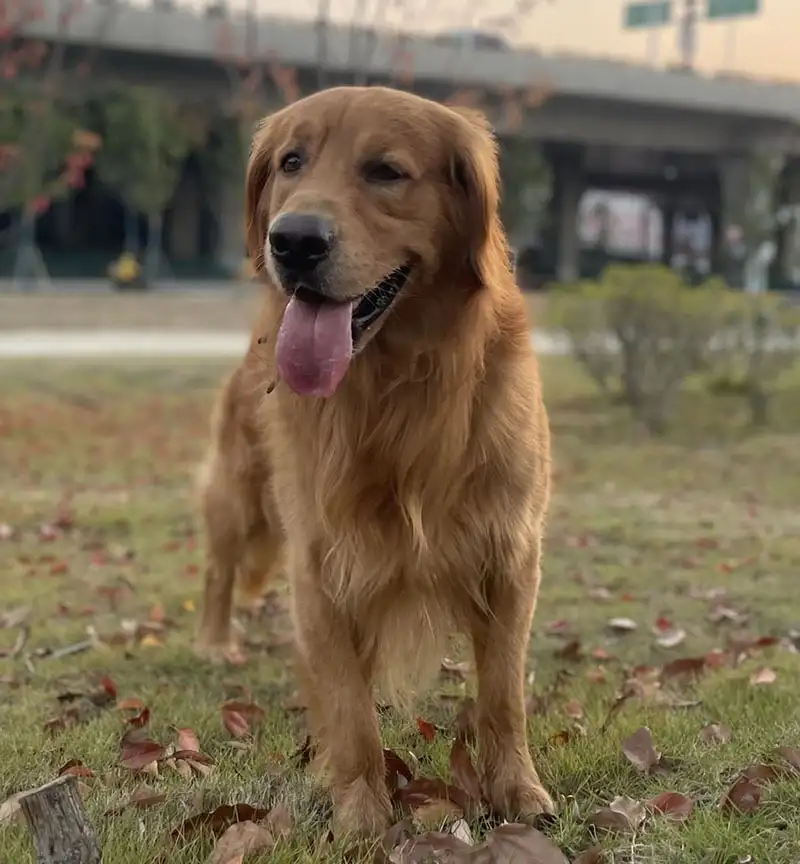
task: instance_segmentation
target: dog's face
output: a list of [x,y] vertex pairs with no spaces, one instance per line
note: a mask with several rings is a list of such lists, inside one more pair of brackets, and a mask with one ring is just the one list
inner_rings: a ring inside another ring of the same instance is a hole
[[392,317],[390,311],[411,291],[434,291],[446,271],[448,284],[456,280],[476,289],[487,281],[484,263],[493,232],[499,232],[496,146],[483,116],[455,110],[390,88],[346,88],[324,91],[300,101],[264,120],[254,139],[247,179],[247,248],[258,273],[265,272],[288,299],[278,346],[278,364],[283,378],[296,392],[328,396],[335,390],[354,351],[360,350]]

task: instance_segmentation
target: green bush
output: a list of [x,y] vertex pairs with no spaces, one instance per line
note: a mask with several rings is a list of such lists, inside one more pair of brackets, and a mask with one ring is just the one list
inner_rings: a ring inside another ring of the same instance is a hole
[[749,295],[730,292],[725,299],[723,321],[718,337],[714,342],[709,371],[712,391],[741,394],[747,399],[752,425],[763,426],[769,421],[770,397],[780,376],[794,365],[800,356],[800,308],[774,295]]
[[674,408],[675,398],[690,375],[707,369],[711,361],[713,337],[719,332],[728,293],[720,280],[711,280],[697,287],[688,287],[674,271],[666,267],[613,265],[607,268],[598,283],[583,283],[567,288],[554,298],[554,318],[567,333],[573,354],[604,392],[617,391],[634,414],[655,435],[665,431]]

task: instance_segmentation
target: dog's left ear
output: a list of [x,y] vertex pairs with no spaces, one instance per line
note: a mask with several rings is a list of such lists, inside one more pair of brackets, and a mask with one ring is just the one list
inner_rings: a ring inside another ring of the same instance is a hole
[[500,261],[508,261],[507,245],[500,219],[500,187],[498,145],[488,119],[478,110],[453,106],[450,110],[456,115],[456,131],[450,167],[450,178],[461,204],[457,227],[466,240],[470,267],[481,287],[491,283],[494,275],[489,270]]
[[263,211],[262,200],[265,188],[270,178],[272,153],[269,116],[261,121],[253,137],[245,180],[245,234],[247,253],[257,274],[264,270],[264,246],[267,226],[266,221],[267,215]]

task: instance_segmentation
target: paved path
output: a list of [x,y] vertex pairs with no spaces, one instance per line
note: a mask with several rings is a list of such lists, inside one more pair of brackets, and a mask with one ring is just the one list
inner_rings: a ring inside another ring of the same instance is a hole
[[[104,357],[141,358],[230,358],[241,356],[247,347],[249,336],[243,332],[143,330],[90,330],[78,331],[15,330],[0,332],[0,358],[52,358],[56,359]],[[532,333],[532,341],[539,354],[563,355],[567,352],[567,343],[561,336],[544,332]]]

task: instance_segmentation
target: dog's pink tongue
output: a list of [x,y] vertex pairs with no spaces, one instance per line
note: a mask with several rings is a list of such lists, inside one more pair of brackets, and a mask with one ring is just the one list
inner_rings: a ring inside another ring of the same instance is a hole
[[334,393],[345,374],[352,356],[352,305],[348,303],[336,303],[310,304],[293,297],[286,308],[277,340],[276,357],[280,378],[298,395],[327,397]]

